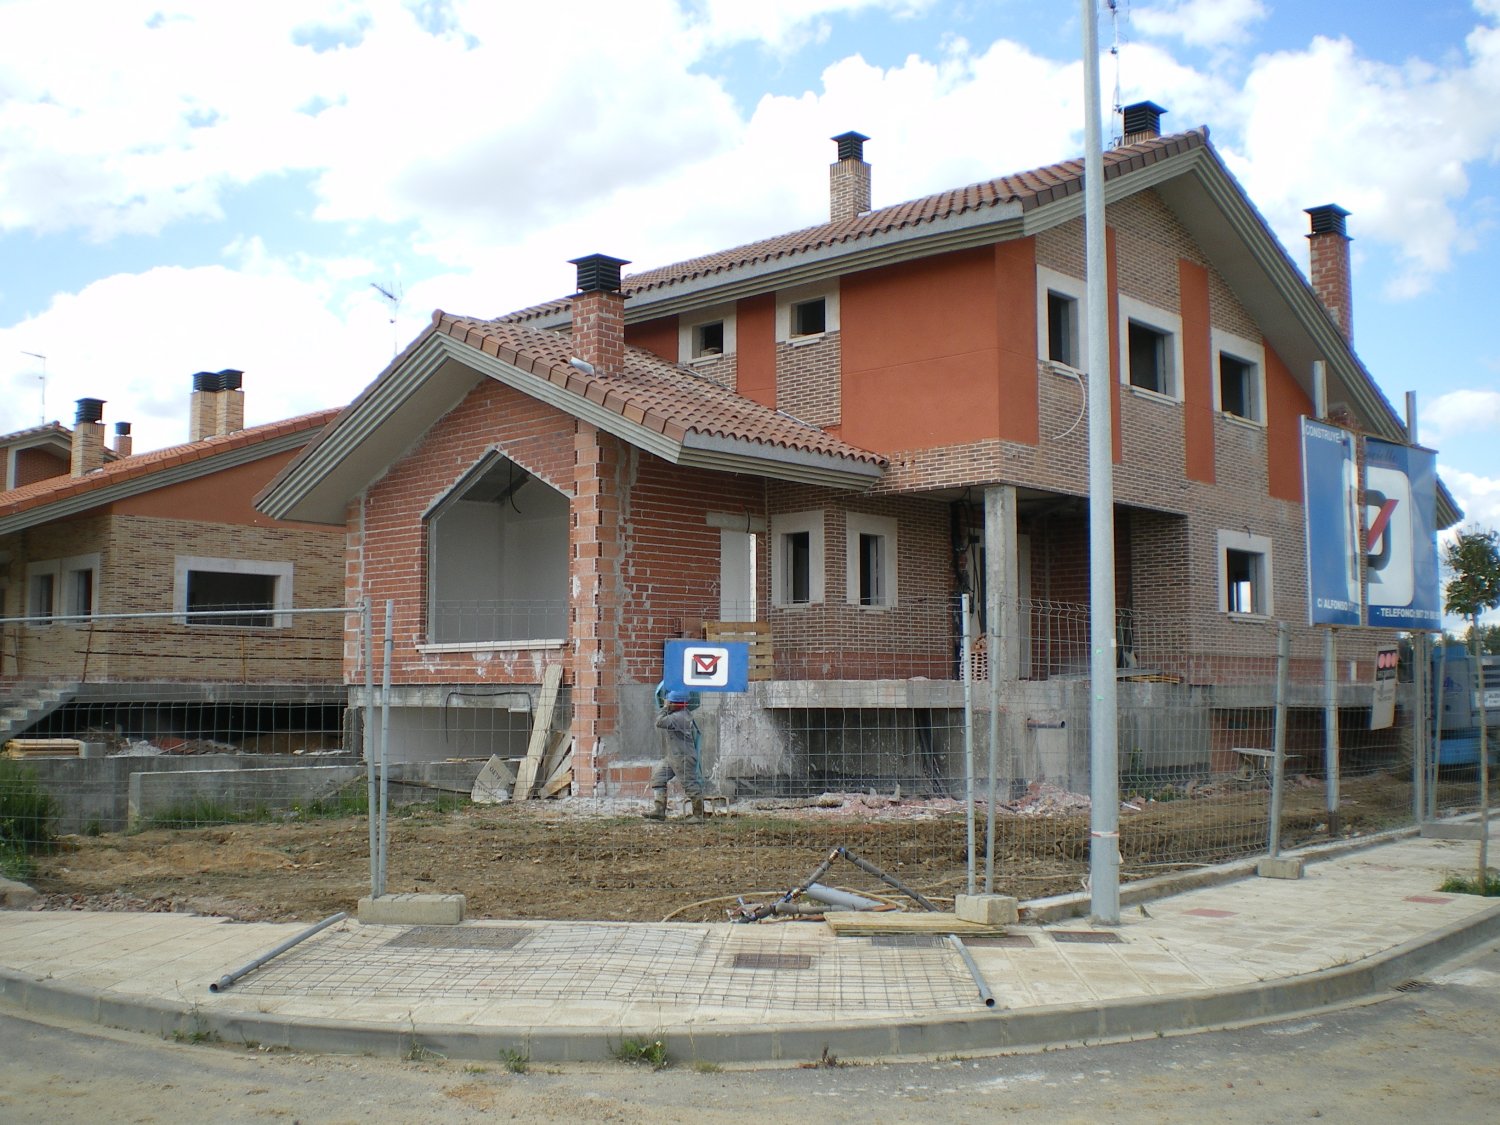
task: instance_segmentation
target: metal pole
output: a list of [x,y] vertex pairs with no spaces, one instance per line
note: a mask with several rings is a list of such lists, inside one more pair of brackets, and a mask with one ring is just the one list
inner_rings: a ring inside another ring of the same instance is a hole
[[1433,695],[1432,751],[1430,781],[1428,788],[1428,819],[1436,819],[1437,794],[1445,704],[1447,646],[1445,633],[1439,632],[1438,655],[1435,689]]
[[948,935],[949,942],[959,954],[969,971],[977,987],[981,1001],[987,1008],[993,1008],[995,1004],[995,999],[992,993],[972,956],[957,934]]
[[383,667],[382,674],[380,752],[379,832],[379,887],[377,895],[384,895],[386,886],[389,839],[388,808],[389,722],[391,682],[391,667],[393,647],[393,600],[388,599],[385,606]]
[[228,988],[239,979],[305,940],[347,917],[347,912],[339,912],[285,940],[266,953],[240,967],[225,974],[209,985],[209,991],[216,993]]
[[1279,855],[1280,841],[1280,824],[1284,787],[1284,771],[1287,717],[1287,687],[1290,652],[1289,624],[1282,620],[1278,623],[1277,640],[1277,661],[1274,720],[1272,786],[1270,805],[1268,853],[1272,860]]
[[1339,767],[1338,694],[1335,629],[1329,628],[1324,633],[1324,677],[1325,695],[1324,714],[1325,736],[1325,785],[1329,835],[1339,833]]
[[1479,730],[1479,783],[1480,787],[1478,869],[1477,889],[1479,894],[1484,895],[1488,884],[1489,776],[1489,759],[1486,687],[1483,662],[1484,654],[1479,631],[1479,614],[1477,610],[1471,615],[1471,633],[1474,661]]
[[975,850],[976,822],[974,800],[973,717],[971,636],[970,623],[970,594],[964,593],[960,600],[962,653],[960,663],[963,691],[965,724],[964,734],[967,894],[974,895],[976,883],[976,865]]
[[1427,654],[1430,638],[1426,633],[1413,633],[1412,638],[1412,694],[1411,735],[1413,751],[1413,803],[1414,821],[1419,825],[1423,823],[1426,808],[1427,742],[1426,701],[1430,695],[1427,679],[1430,669],[1430,660]]
[[1090,565],[1091,806],[1090,865],[1091,914],[1095,921],[1107,925],[1119,923],[1118,740],[1112,455],[1112,392],[1109,356],[1108,297],[1096,0],[1081,0],[1084,30],[1083,55],[1085,82],[1085,244],[1088,333]]
[[369,849],[371,897],[378,897],[379,893],[376,768],[374,749],[375,719],[373,656],[373,616],[371,600],[366,596],[361,602],[361,621],[364,670],[363,749],[367,767],[367,817],[369,829]]

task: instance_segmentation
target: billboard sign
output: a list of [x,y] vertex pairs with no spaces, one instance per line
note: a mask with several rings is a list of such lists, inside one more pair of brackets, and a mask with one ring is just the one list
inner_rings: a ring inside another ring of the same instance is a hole
[[1358,478],[1353,433],[1303,417],[1302,422],[1302,452],[1309,617],[1310,624],[1356,626],[1362,624],[1362,608],[1359,553]]
[[1366,441],[1365,517],[1368,624],[1373,627],[1436,631],[1442,627],[1435,514],[1436,492],[1435,454],[1430,451],[1371,438]]
[[667,690],[743,692],[748,691],[749,646],[747,642],[707,642],[675,640],[665,644],[663,684]]

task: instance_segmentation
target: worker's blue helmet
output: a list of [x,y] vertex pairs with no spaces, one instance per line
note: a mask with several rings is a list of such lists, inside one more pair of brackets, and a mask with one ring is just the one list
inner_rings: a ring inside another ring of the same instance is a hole
[[691,697],[689,692],[682,690],[671,690],[666,693],[666,702],[670,704],[678,704],[685,705],[691,703]]

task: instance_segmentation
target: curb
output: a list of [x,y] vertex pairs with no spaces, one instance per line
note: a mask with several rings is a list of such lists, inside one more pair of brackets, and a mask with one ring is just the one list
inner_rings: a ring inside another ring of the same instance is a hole
[[1012,1011],[999,1009],[928,1019],[741,1029],[670,1026],[475,1027],[471,1025],[338,1021],[244,1012],[29,979],[9,969],[0,969],[0,1000],[23,1011],[162,1036],[310,1052],[412,1058],[428,1053],[451,1059],[492,1060],[511,1050],[539,1063],[608,1060],[624,1037],[661,1039],[679,1060],[770,1064],[815,1061],[826,1056],[866,1060],[960,1054],[971,1055],[1136,1039],[1264,1021],[1365,1000],[1488,941],[1500,940],[1499,904],[1474,916],[1355,963],[1240,988]]

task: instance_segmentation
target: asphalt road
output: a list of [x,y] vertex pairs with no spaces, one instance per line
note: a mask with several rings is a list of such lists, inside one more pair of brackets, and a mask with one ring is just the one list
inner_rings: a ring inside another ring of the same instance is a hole
[[1500,943],[1424,977],[1412,991],[1394,992],[1377,1003],[1256,1027],[1122,1044],[989,1058],[886,1065],[705,1072],[677,1066],[659,1072],[618,1064],[509,1071],[502,1061],[474,1065],[431,1058],[405,1061],[270,1053],[227,1045],[172,1042],[62,1022],[37,1023],[0,1007],[0,1122],[421,1122],[462,1122],[511,1117],[543,1121],[758,1122],[989,1121],[1002,1114],[1022,1114],[1055,1123],[1255,1122],[1462,1123],[1500,1120]]

